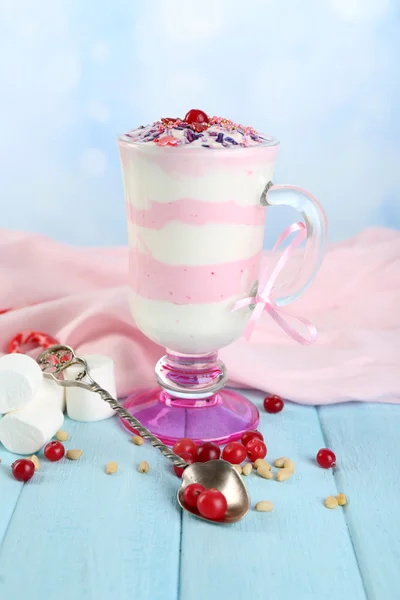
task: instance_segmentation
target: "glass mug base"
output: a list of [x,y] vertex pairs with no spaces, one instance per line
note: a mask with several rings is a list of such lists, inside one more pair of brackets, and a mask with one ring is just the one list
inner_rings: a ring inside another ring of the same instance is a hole
[[[179,439],[187,436],[197,442],[212,441],[218,444],[223,444],[240,439],[243,433],[248,430],[257,428],[259,421],[259,413],[255,405],[239,393],[225,388],[220,390],[212,396],[197,400],[177,398],[173,398],[166,392],[159,388],[143,390],[129,396],[123,404],[125,408],[155,435],[167,444],[172,445]],[[121,418],[124,426],[131,432],[132,428]]]

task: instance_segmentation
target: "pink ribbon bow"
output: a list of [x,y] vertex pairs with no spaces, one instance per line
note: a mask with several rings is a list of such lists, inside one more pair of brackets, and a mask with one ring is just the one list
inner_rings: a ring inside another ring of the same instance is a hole
[[[248,297],[237,302],[232,310],[235,311],[250,305],[255,305],[253,312],[245,331],[245,338],[249,341],[257,321],[265,310],[284,331],[297,342],[304,345],[310,345],[315,342],[317,335],[317,331],[313,324],[307,320],[296,316],[278,307],[272,297],[272,293],[275,281],[289,259],[291,255],[307,237],[306,226],[301,222],[297,222],[286,228],[279,236],[273,248],[273,252],[293,233],[297,232],[297,234],[283,252],[269,277],[268,276],[268,267],[266,267],[261,276],[258,287],[258,291],[254,297]],[[291,326],[287,320],[287,318],[294,320],[301,324],[307,329],[309,336],[305,337],[299,333],[297,329]]]

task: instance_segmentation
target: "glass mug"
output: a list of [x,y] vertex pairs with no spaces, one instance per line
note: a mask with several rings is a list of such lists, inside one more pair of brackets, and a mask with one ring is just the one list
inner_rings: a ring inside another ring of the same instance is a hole
[[305,257],[293,283],[274,287],[274,301],[278,307],[290,303],[308,287],[321,265],[326,244],[326,219],[321,206],[309,193],[294,186],[275,186],[271,183],[279,142],[271,137],[262,145],[245,148],[201,148],[188,145],[165,147],[150,143],[134,143],[125,134],[118,139],[126,201],[130,255],[130,309],[137,326],[149,339],[166,348],[166,355],[157,363],[155,371],[159,388],[135,392],[124,404],[153,433],[169,444],[182,437],[223,443],[240,438],[243,432],[257,427],[259,416],[256,407],[240,394],[224,388],[227,378],[225,366],[217,357],[217,351],[243,335],[255,305],[233,310],[237,302],[256,294],[260,275],[266,211],[269,206],[285,205],[295,208],[303,217],[307,235]]

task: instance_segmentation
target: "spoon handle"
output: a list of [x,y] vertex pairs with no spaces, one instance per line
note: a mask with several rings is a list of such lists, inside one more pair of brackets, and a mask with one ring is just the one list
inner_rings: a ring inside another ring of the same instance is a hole
[[[184,468],[188,465],[181,457],[176,454],[158,438],[147,429],[116,400],[91,377],[87,361],[82,357],[77,356],[71,347],[64,345],[54,345],[42,352],[37,359],[37,361],[45,377],[52,379],[59,385],[66,387],[79,387],[99,394],[103,400],[109,404],[112,408],[117,413],[139,432],[142,437],[146,439],[177,467]],[[78,367],[78,372],[73,379],[68,371],[68,367]]]
[[115,399],[105,390],[98,385],[94,380],[93,383],[90,387],[92,391],[99,394],[103,400],[109,404],[112,408],[116,412],[133,427],[137,430],[142,437],[150,442],[152,446],[156,448],[167,458],[172,461],[175,466],[180,467],[186,467],[187,463],[180,457],[172,451],[169,447],[162,443],[160,439],[155,436],[146,428],[133,416]]

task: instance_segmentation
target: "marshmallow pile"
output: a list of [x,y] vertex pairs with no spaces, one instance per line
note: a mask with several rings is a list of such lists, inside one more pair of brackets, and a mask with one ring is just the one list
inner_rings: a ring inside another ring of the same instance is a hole
[[[35,360],[25,354],[7,354],[0,358],[0,442],[11,452],[18,454],[33,454],[39,451],[55,434],[63,425],[65,408],[70,419],[89,422],[105,419],[114,415],[114,411],[98,394],[76,387],[64,388],[51,379],[44,378],[42,371]],[[113,360],[108,357],[96,355],[86,357],[91,376],[115,398],[116,392]],[[73,378],[76,367],[70,367],[66,378]]]

